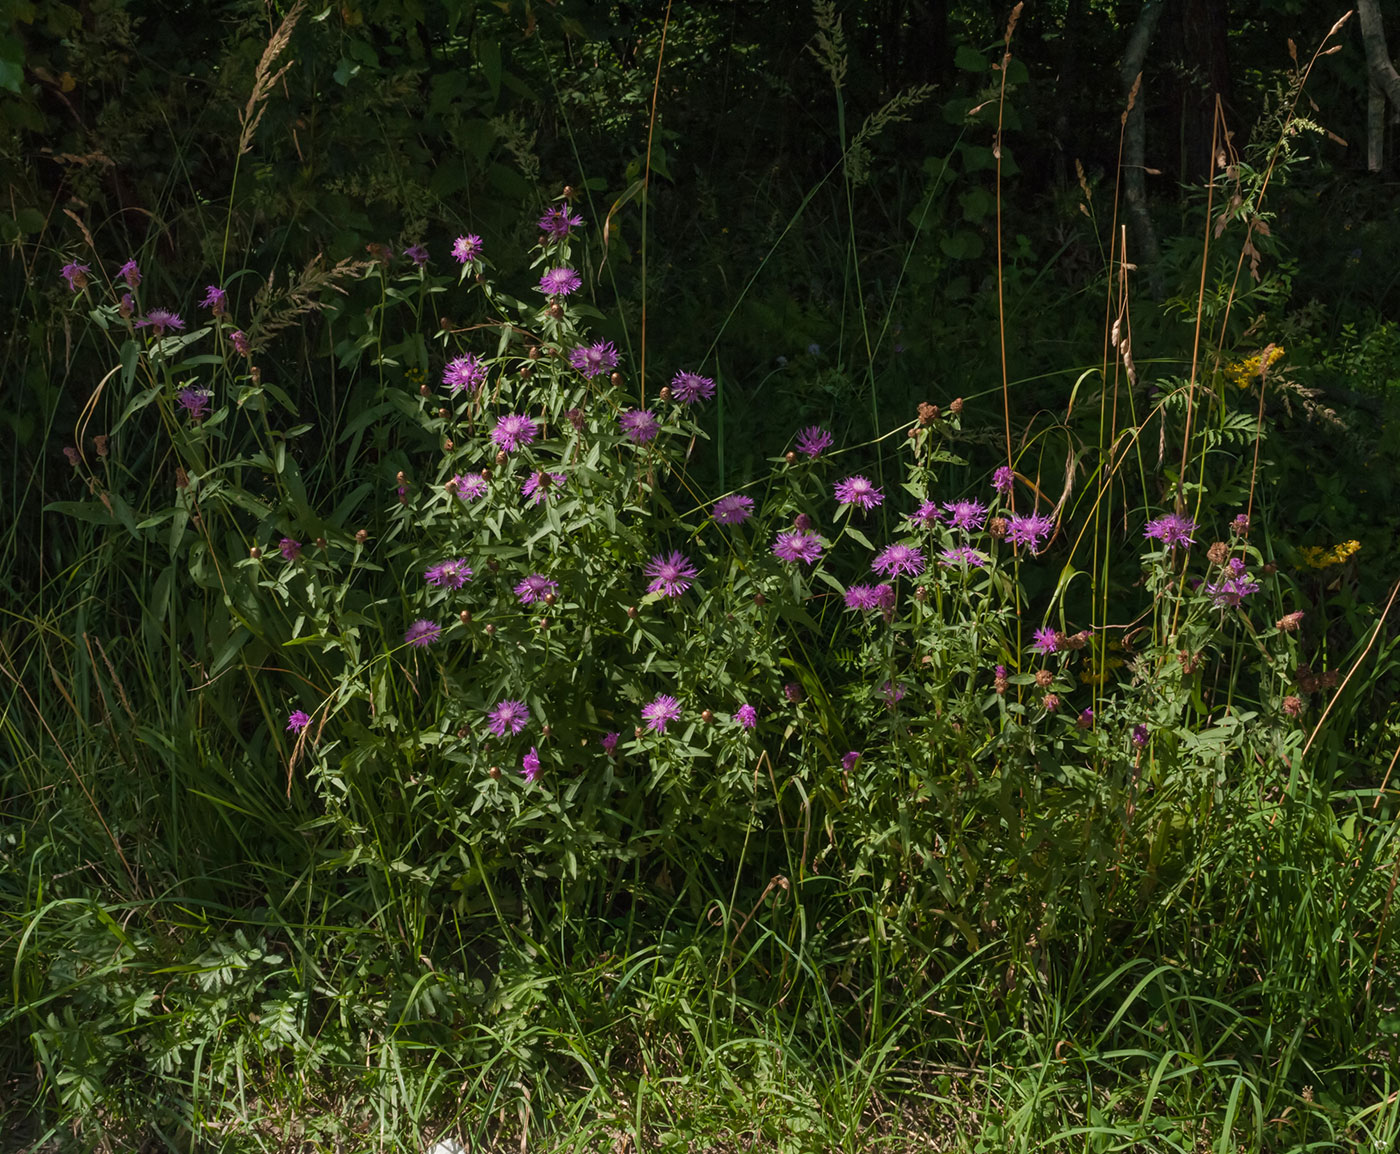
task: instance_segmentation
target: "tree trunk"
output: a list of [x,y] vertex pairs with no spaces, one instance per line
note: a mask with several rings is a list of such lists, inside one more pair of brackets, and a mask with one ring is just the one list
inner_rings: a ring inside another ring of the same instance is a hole
[[1124,86],[1125,99],[1131,105],[1123,115],[1123,176],[1126,212],[1132,231],[1136,251],[1131,256],[1132,262],[1148,270],[1150,287],[1154,298],[1162,295],[1158,246],[1147,205],[1146,183],[1145,98],[1141,83],[1144,62],[1163,7],[1162,0],[1146,0],[1130,35],[1120,66],[1120,77]]
[[1227,50],[1229,0],[1174,0],[1171,20],[1173,39],[1180,51],[1178,91],[1181,120],[1181,180],[1185,183],[1204,183],[1213,171],[1212,143],[1214,139],[1217,96],[1225,107],[1229,105],[1231,84]]
[[1356,0],[1369,77],[1368,140],[1368,171],[1379,172],[1383,169],[1385,105],[1387,99],[1400,114],[1400,75],[1390,57],[1386,42],[1383,23],[1376,0]]

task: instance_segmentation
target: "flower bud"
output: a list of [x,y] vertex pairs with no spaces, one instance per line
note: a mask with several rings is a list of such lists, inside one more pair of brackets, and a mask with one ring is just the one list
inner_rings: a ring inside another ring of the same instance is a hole
[[907,436],[909,439],[913,439],[917,437],[919,433],[919,429],[915,427],[912,427],[907,430]]
[[1053,681],[1053,675],[1051,671],[1047,669],[1039,669],[1035,675],[1035,682],[1039,688],[1049,688]]
[[546,308],[546,313],[553,319],[558,319],[562,318],[564,311],[563,306],[557,302],[553,302]]
[[1044,695],[1042,703],[1047,712],[1053,712],[1057,711],[1061,703],[1060,698],[1055,693],[1048,693]]
[[621,387],[623,383],[623,378],[620,372],[615,371],[610,374],[610,383],[615,387]]
[[261,558],[262,552],[258,546],[254,546],[250,548],[249,553],[250,558],[257,560]]
[[497,466],[504,466],[508,458],[506,452],[503,450],[499,450],[496,455],[495,459]]
[[494,574],[499,571],[500,566],[499,561],[493,557],[487,560],[486,565],[487,569]]
[[520,365],[518,372],[522,378],[529,378],[531,375],[533,370],[531,365],[527,363]]
[[766,603],[766,597],[761,593],[756,593],[753,597],[753,602],[756,606],[763,607]]
[[549,625],[549,619],[546,617],[540,617],[538,623],[538,627],[542,630],[548,629]]
[[368,531],[362,528],[356,532],[355,537],[356,542],[362,544],[366,542],[368,538]]
[[102,434],[98,434],[93,437],[96,452],[99,458],[105,459],[108,455],[108,435]]
[[426,381],[419,386],[419,393],[421,397],[431,397],[432,391],[430,386]]
[[459,615],[459,619],[463,625],[469,625],[472,620],[472,613],[468,610],[462,610]]
[[531,346],[528,350],[527,355],[530,360],[538,360],[541,354],[538,346]]
[[957,396],[949,405],[949,410],[951,414],[958,415],[962,412],[964,404],[963,398]]
[[1288,695],[1283,699],[1282,706],[1284,713],[1291,717],[1297,718],[1302,712],[1303,706],[1300,698],[1295,695]]
[[634,729],[634,737],[639,740],[643,734],[643,730],[641,726],[635,726]]
[[460,726],[456,731],[456,736],[460,739],[465,740],[469,735],[469,729],[465,726]]
[[1276,563],[1271,561],[1265,564],[1262,568],[1262,573],[1266,576],[1272,576],[1277,573],[1278,567]]
[[552,726],[546,724],[542,726],[541,733],[544,738],[548,738],[552,736]]
[[451,414],[449,409],[445,407],[440,407],[437,414],[439,418],[445,420],[449,418]]
[[1299,627],[1304,616],[1303,611],[1296,611],[1291,613],[1287,614],[1276,622],[1276,628],[1288,632],[1295,632]]
[[785,455],[785,461],[790,465],[795,464],[797,460],[797,454],[793,451],[788,451]]
[[489,768],[488,773],[493,780],[499,780],[501,775],[499,767],[493,765]]
[[316,548],[324,550],[327,546],[326,538],[317,536],[314,543]]
[[494,636],[497,630],[497,628],[494,623],[488,623],[485,627],[484,631],[489,636]]
[[547,593],[546,593],[543,599],[545,604],[552,607],[557,603],[557,596],[552,591]]
[[995,540],[1001,540],[1005,538],[1008,530],[1008,521],[1004,518],[999,516],[991,519],[988,525],[988,532]]
[[404,471],[398,471],[396,474],[396,482],[400,485],[404,485],[406,482],[406,477]]
[[444,442],[444,451],[451,452],[455,447],[455,442],[451,439],[446,439]]
[[626,612],[629,619],[635,620],[638,615],[638,611],[636,606],[629,606]]
[[707,709],[702,711],[701,716],[701,720],[706,724],[712,723],[714,718],[712,711]]
[[1229,553],[1229,547],[1223,542],[1216,542],[1211,545],[1207,551],[1207,557],[1210,562],[1215,565],[1224,565],[1228,559]]
[[672,398],[672,392],[669,386],[663,386],[659,393],[659,400],[664,403],[669,402]]

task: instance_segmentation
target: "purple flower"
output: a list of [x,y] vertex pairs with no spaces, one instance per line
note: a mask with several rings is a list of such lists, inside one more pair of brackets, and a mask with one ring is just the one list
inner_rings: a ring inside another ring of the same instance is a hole
[[924,571],[926,563],[925,557],[920,549],[902,544],[895,544],[889,546],[877,555],[872,564],[872,570],[886,577],[895,577],[902,574],[917,576]]
[[678,551],[667,555],[658,555],[651,558],[647,564],[644,571],[646,576],[653,578],[648,587],[648,593],[659,593],[672,598],[680,596],[689,588],[693,579],[697,576],[697,572],[687,557]]
[[460,589],[472,578],[473,572],[462,557],[437,563],[429,567],[424,573],[426,583],[436,588]]
[[465,265],[480,258],[483,246],[482,238],[474,233],[456,238],[452,248],[452,256],[460,263]]
[[1038,553],[1054,530],[1054,520],[1050,517],[1037,514],[1023,516],[1013,516],[1008,519],[1006,538],[1012,545],[1025,545],[1032,554]]
[[221,318],[228,315],[227,300],[227,294],[224,289],[216,285],[209,285],[206,290],[206,294],[200,303],[201,307],[209,308],[215,316]]
[[298,709],[291,712],[288,718],[286,728],[287,731],[299,733],[305,729],[311,721],[311,716],[302,710]]
[[463,502],[484,496],[488,489],[488,483],[483,474],[479,473],[457,474],[448,482],[448,488]]
[[1144,724],[1138,724],[1132,729],[1131,737],[1132,743],[1140,748],[1145,746],[1148,741],[1148,727]]
[[813,524],[809,515],[805,513],[800,513],[794,519],[794,528],[800,531],[805,532],[811,530]]
[[135,302],[131,292],[123,293],[119,302],[118,311],[120,316],[125,319],[128,319],[134,315],[135,309]]
[[964,500],[945,504],[944,508],[949,512],[949,524],[953,527],[970,532],[982,528],[988,511],[983,504],[975,500]]
[[1241,565],[1241,570],[1230,574],[1218,582],[1207,584],[1205,588],[1206,593],[1212,597],[1213,605],[1217,608],[1239,607],[1245,597],[1259,591],[1260,585],[1256,582],[1250,581],[1243,573]]
[[1191,535],[1196,529],[1196,524],[1189,518],[1173,513],[1147,523],[1144,532],[1146,538],[1160,540],[1166,549],[1173,550],[1179,545],[1193,545],[1194,541]]
[[67,283],[70,290],[75,293],[82,291],[88,284],[87,274],[90,270],[90,266],[73,261],[63,266],[60,274]]
[[471,353],[454,359],[445,366],[443,374],[443,383],[448,386],[453,394],[469,389],[475,390],[486,380],[487,370],[484,360]]
[[615,756],[617,746],[620,739],[620,732],[613,731],[606,733],[601,742],[603,748],[606,755],[610,757]]
[[863,476],[855,475],[836,483],[834,489],[836,499],[842,504],[854,505],[864,509],[874,508],[883,502],[884,496],[880,489]]
[[279,540],[279,550],[284,559],[289,562],[295,561],[300,557],[303,548],[302,543],[292,538],[285,536]]
[[230,335],[230,340],[237,354],[244,356],[249,356],[251,349],[251,345],[248,336],[241,330],[234,330]]
[[137,263],[134,258],[129,260],[118,270],[118,277],[124,281],[130,289],[135,290],[141,282],[142,275]]
[[534,784],[541,770],[541,764],[536,747],[532,746],[522,759],[522,767],[521,772],[528,784]]
[[1088,729],[1092,727],[1094,720],[1094,712],[1092,708],[1085,707],[1081,712],[1076,722],[1077,729]]
[[887,680],[875,695],[886,703],[887,708],[893,709],[897,703],[906,696],[906,688],[901,683],[893,683]]
[[663,734],[668,723],[679,719],[681,714],[679,702],[673,696],[661,694],[642,709],[642,717],[654,733]]
[[967,546],[960,545],[943,551],[940,555],[940,562],[944,565],[950,566],[957,565],[965,565],[973,567],[982,567],[987,563],[988,559],[985,555]]
[[1003,497],[1008,496],[1014,488],[1015,476],[1013,470],[1008,466],[1002,466],[994,471],[992,483],[994,490]]
[[863,756],[862,752],[858,751],[850,751],[843,756],[842,761],[842,767],[845,772],[849,773],[856,765]]
[[1061,648],[1061,635],[1055,630],[1049,627],[1043,627],[1036,630],[1032,647],[1036,652],[1046,655],[1056,652]]
[[756,728],[757,716],[755,708],[751,704],[745,703],[739,706],[734,715],[735,722],[745,729],[752,729]]
[[1241,513],[1231,520],[1231,531],[1236,536],[1244,537],[1248,535],[1250,528],[1250,518],[1246,513]]
[[420,244],[414,244],[404,250],[403,255],[411,259],[417,267],[421,268],[427,263],[428,257],[428,253],[425,247]]
[[996,665],[994,675],[996,679],[1005,680],[1008,676],[1008,668],[1003,664]]
[[524,729],[529,719],[529,710],[523,702],[518,700],[502,700],[488,714],[488,730],[498,738],[506,737],[507,731],[512,735],[517,735]]
[[499,418],[491,434],[492,439],[502,451],[512,452],[521,447],[532,443],[538,435],[539,427],[530,418],[519,414],[507,414]]
[[539,220],[538,225],[541,231],[556,238],[562,238],[568,235],[572,227],[577,227],[583,223],[583,217],[572,213],[567,205],[558,205],[547,210]]
[[535,471],[522,486],[522,496],[531,499],[531,504],[538,505],[547,499],[552,489],[557,489],[565,483],[566,479],[564,474],[540,471]]
[[558,583],[539,574],[530,574],[515,586],[514,591],[522,604],[530,604],[539,599],[543,599],[551,590],[558,587]]
[[853,584],[847,590],[844,598],[846,607],[851,610],[862,611],[880,610],[889,611],[894,607],[894,591],[891,585],[883,583],[877,585]]
[[659,430],[659,421],[650,410],[638,410],[634,409],[623,413],[619,419],[619,423],[626,436],[635,444],[644,444],[655,438]]
[[834,442],[831,434],[820,426],[813,425],[804,428],[797,434],[796,449],[811,459],[818,456]]
[[689,405],[698,401],[711,399],[715,392],[715,384],[712,379],[687,371],[679,371],[673,378],[671,384],[672,395],[682,404]]
[[186,410],[191,420],[196,422],[200,421],[208,414],[211,402],[211,394],[204,390],[192,387],[187,387],[179,390],[176,395],[176,400],[179,405]]
[[787,531],[778,533],[772,546],[772,552],[781,560],[791,563],[799,562],[811,565],[822,556],[824,547],[820,539],[814,533],[803,531]]
[[916,512],[909,517],[912,522],[926,528],[930,528],[941,521],[942,513],[936,501],[930,500],[924,500],[920,505]]
[[803,701],[805,696],[801,686],[796,682],[789,682],[784,685],[783,690],[784,694],[788,701],[794,704],[799,704]]
[[185,328],[185,323],[179,315],[164,309],[152,309],[145,318],[136,322],[136,328],[150,327],[154,329],[157,339],[163,337],[167,329],[178,332]]
[[541,278],[538,285],[539,291],[550,297],[560,297],[569,295],[581,287],[581,279],[574,270],[565,266],[546,271]]
[[570,365],[583,374],[585,378],[590,379],[609,372],[615,368],[618,362],[618,354],[612,342],[605,342],[600,340],[586,347],[577,347],[570,351],[568,358]]
[[429,620],[421,619],[414,622],[405,633],[404,639],[406,643],[418,648],[426,648],[440,639],[441,633],[441,625]]
[[732,494],[720,498],[713,504],[712,515],[716,524],[736,524],[744,522],[751,517],[754,503],[751,497],[740,494]]

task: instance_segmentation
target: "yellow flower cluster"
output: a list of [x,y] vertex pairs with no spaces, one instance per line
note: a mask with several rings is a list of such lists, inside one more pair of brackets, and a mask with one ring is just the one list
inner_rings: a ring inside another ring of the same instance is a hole
[[1359,541],[1352,539],[1328,549],[1318,546],[1308,546],[1300,550],[1305,565],[1310,568],[1321,569],[1344,562],[1361,549]]
[[1285,351],[1282,346],[1274,345],[1268,351],[1267,363],[1262,351],[1250,357],[1228,364],[1223,371],[1226,377],[1238,387],[1242,389],[1248,387],[1251,381],[1282,357]]

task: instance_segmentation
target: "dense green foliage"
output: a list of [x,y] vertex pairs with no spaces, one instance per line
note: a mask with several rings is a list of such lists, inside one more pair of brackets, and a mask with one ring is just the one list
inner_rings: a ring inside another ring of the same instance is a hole
[[[1169,4],[1140,89],[1149,139],[1176,139],[1149,201],[1158,252],[1140,264],[1120,189],[1121,56],[1139,8],[1072,0],[990,17],[981,5],[477,3],[188,8],[110,1],[0,9],[6,268],[0,735],[4,1127],[21,1149],[416,1149],[453,1134],[474,1148],[1071,1149],[1391,1149],[1400,1131],[1394,760],[1400,737],[1395,494],[1398,228],[1336,138],[1363,135],[1365,68],[1337,14],[1276,2]],[[1220,167],[1199,110],[1222,62],[1234,65]]]

